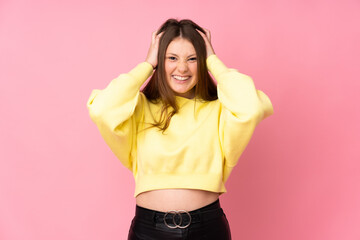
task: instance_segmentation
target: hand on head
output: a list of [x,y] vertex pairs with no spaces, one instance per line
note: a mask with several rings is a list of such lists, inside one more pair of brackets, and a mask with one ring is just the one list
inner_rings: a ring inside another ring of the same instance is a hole
[[211,35],[209,30],[204,28],[203,28],[206,34],[205,34],[197,29],[196,29],[203,38],[205,42],[206,46],[207,56],[208,57],[213,54],[215,54],[214,50],[211,44]]
[[153,67],[154,68],[156,68],[157,64],[158,64],[157,59],[158,52],[159,46],[159,42],[161,37],[164,32],[162,32],[158,34],[155,33],[159,32],[157,30],[152,33],[152,38],[150,47],[148,51],[147,57],[146,58],[146,62],[150,63]]

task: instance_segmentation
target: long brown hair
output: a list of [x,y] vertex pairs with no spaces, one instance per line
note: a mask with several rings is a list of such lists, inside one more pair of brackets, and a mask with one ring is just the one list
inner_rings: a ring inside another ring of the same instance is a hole
[[[174,93],[166,81],[165,68],[165,57],[168,46],[172,40],[178,37],[186,39],[192,43],[195,49],[197,57],[197,77],[198,81],[194,88],[195,88],[195,102],[198,97],[200,100],[211,101],[217,99],[217,87],[210,75],[209,75],[206,63],[206,57],[207,55],[205,42],[201,35],[195,30],[197,29],[205,34],[205,32],[202,28],[192,21],[188,19],[184,19],[180,21],[173,19],[168,19],[158,30],[157,34],[164,32],[159,42],[158,59],[158,64],[152,76],[147,84],[142,91],[149,101],[156,103],[160,101],[163,103],[159,122],[154,119],[155,124],[151,123],[152,127],[157,127],[163,132],[168,128],[172,116],[178,112],[178,107],[176,103]],[[169,107],[173,108],[172,112],[168,112]]]

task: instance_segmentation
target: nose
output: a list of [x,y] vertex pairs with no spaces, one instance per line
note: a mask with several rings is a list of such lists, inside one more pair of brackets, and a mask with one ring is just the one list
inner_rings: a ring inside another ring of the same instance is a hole
[[187,62],[179,61],[178,65],[177,67],[179,72],[184,73],[188,71],[188,67]]

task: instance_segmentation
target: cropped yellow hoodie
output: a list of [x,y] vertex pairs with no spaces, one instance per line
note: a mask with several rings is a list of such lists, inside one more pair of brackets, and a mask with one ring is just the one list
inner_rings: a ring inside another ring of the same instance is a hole
[[237,71],[226,67],[216,55],[210,55],[206,61],[208,69],[217,81],[217,87],[218,99],[213,101],[202,101],[183,97],[175,96],[180,111],[172,117],[169,126],[163,134],[156,126],[141,132],[160,117],[161,101],[157,104],[151,103],[140,90],[141,85],[153,74],[153,68],[148,62],[142,62],[126,74],[121,74],[110,82],[107,87],[101,90],[95,88],[88,99],[87,106],[91,119],[97,126],[101,135],[112,151],[125,167],[132,171],[136,184],[134,197],[143,192],[158,189],[182,188],[206,190],[222,194],[226,192],[225,183],[252,136],[255,128],[260,121],[273,114],[273,107],[271,101],[265,93],[255,88],[252,78]]

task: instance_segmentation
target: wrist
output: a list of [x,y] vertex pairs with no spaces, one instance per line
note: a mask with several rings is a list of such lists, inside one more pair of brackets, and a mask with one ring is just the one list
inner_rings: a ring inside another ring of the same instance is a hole
[[144,61],[148,63],[153,67],[151,68],[155,69],[156,65],[155,67],[155,64],[150,61],[146,60]]
[[213,55],[217,55],[213,52],[212,53],[208,53],[207,55],[207,59],[211,56]]
[[213,49],[209,49],[211,50],[207,51],[207,57],[212,56],[210,55],[215,55],[215,53]]

